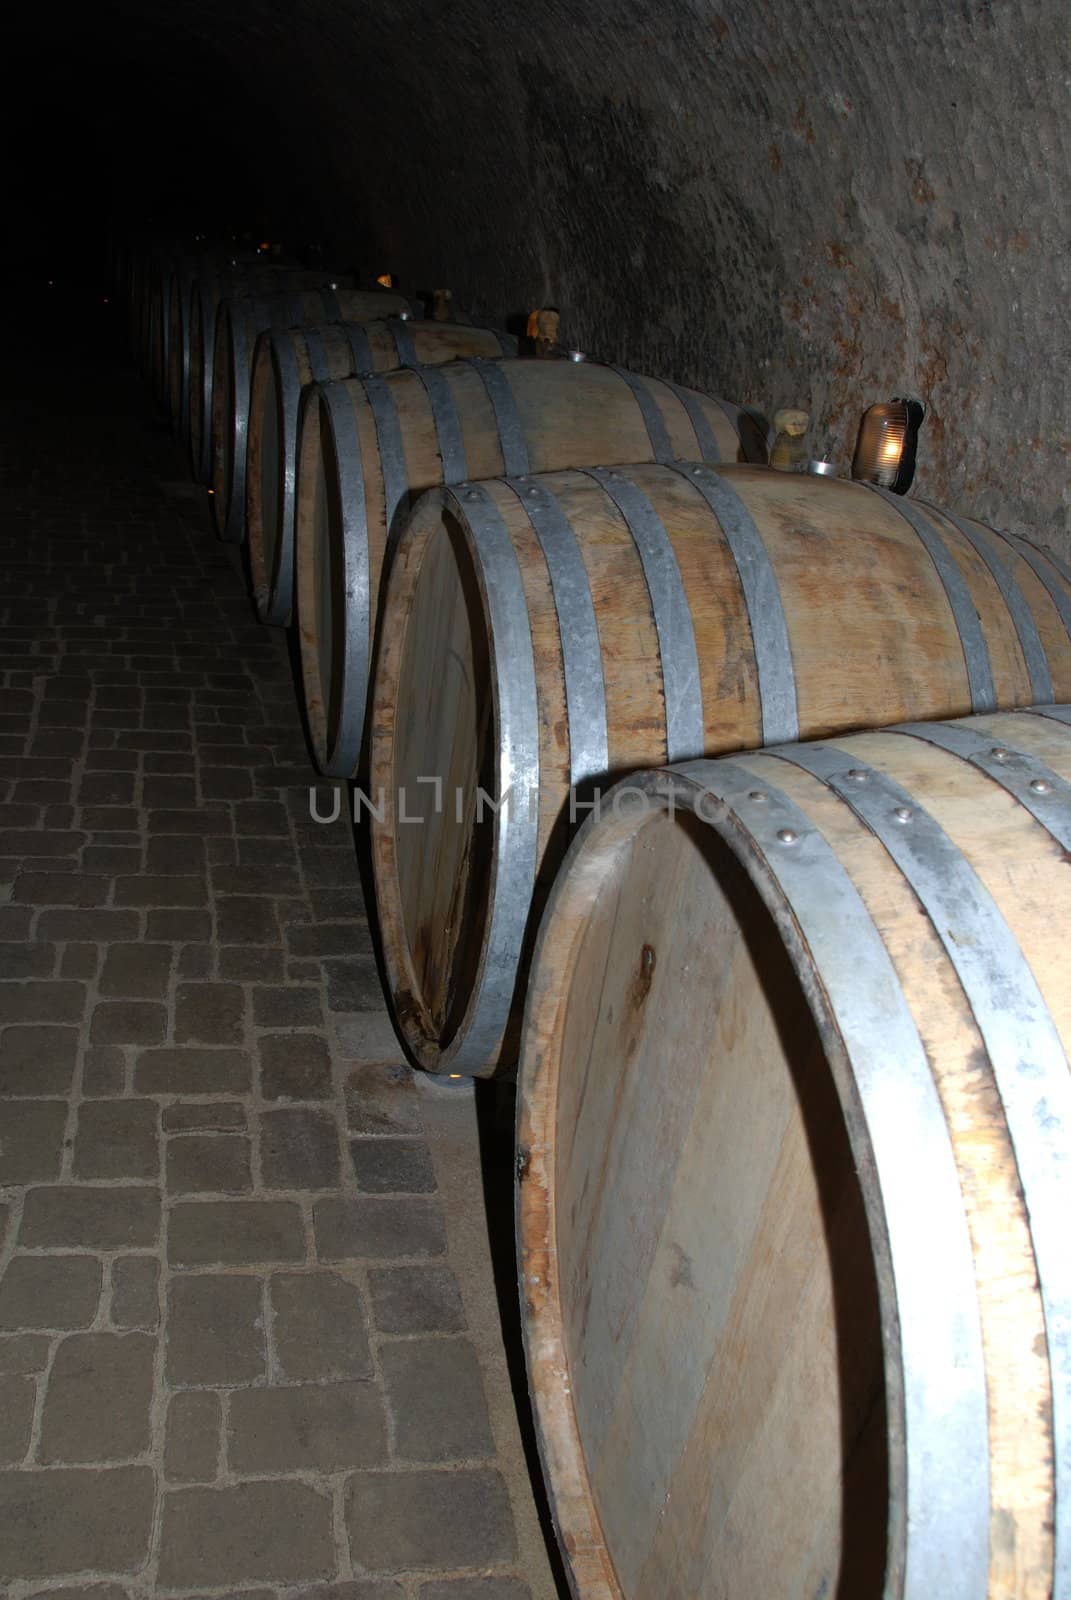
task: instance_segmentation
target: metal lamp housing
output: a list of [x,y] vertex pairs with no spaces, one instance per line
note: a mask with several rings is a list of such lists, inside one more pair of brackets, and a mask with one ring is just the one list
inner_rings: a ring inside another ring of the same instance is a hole
[[918,433],[925,414],[924,406],[916,400],[895,398],[891,401],[873,405],[863,414],[852,467],[852,479],[868,482],[898,494],[906,494],[915,475]]

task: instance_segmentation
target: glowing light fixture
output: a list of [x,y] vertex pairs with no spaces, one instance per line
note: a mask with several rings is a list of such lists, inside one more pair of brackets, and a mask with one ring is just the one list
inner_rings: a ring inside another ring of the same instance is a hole
[[394,279],[393,274],[386,272],[377,276],[376,280],[377,284],[385,288],[390,289],[394,287]]
[[852,468],[853,479],[869,482],[898,494],[905,494],[910,487],[915,473],[918,433],[926,411],[920,401],[895,398],[891,401],[871,406],[862,417]]

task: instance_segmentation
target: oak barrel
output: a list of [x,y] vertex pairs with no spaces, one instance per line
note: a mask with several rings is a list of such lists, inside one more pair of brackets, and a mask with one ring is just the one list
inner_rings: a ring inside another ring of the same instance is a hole
[[1071,1208],[1071,728],[1067,709],[921,724],[646,773],[626,782],[577,838],[541,926],[528,1002],[520,1079],[518,1218],[522,1316],[540,1448],[563,1552],[578,1600],[697,1600],[705,1596],[911,1600],[1046,1600],[1071,1594],[1071,1258],[1064,1233]]
[[848,482],[737,465],[716,468],[678,463],[563,473],[429,493],[417,506],[395,554],[385,599],[370,712],[371,849],[387,976],[399,1030],[414,1058],[425,1068],[482,1074],[513,1062],[532,910],[558,866],[579,806],[605,777],[673,761],[922,717],[952,716],[1071,698],[1071,581],[1044,552],[937,508]]
[[212,397],[212,482],[217,529],[223,539],[238,543],[245,530],[247,441],[253,356],[258,336],[265,331],[328,321],[359,323],[381,318],[386,311],[418,315],[422,307],[400,295],[381,290],[364,291],[321,282],[317,288],[297,284],[285,292],[244,295],[222,301],[217,310]]
[[189,372],[189,426],[191,459],[195,477],[207,484],[211,484],[213,463],[212,446],[213,394],[216,340],[219,306],[228,300],[259,294],[287,293],[335,285],[341,286],[349,281],[323,269],[301,269],[288,266],[248,266],[240,262],[200,274],[191,292],[190,307]]
[[292,616],[297,432],[301,394],[307,384],[425,365],[440,365],[465,356],[493,359],[517,355],[517,339],[508,332],[458,321],[449,323],[393,317],[364,324],[348,323],[270,330],[260,336],[254,356],[247,444],[247,532],[251,574],[258,613],[263,621],[286,626]]
[[322,771],[338,776],[352,775],[359,763],[368,689],[368,662],[386,550],[397,540],[413,494],[430,486],[571,467],[702,456],[708,460],[765,459],[765,433],[755,419],[738,407],[661,380],[594,363],[471,360],[318,386],[307,391],[300,421],[295,560],[304,701],[313,748]]

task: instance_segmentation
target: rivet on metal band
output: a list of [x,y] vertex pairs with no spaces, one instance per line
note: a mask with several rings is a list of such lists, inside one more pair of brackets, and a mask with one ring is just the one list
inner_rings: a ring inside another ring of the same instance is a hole
[[913,528],[930,555],[946,593],[959,636],[964,657],[972,708],[976,713],[996,710],[996,698],[987,644],[975,606],[964,578],[935,525],[910,501],[876,485],[868,484],[866,488],[880,497]]
[[[1071,1594],[1071,1256],[1066,1247],[1066,1220],[1071,1211],[1071,1074],[1064,1049],[1028,961],[988,889],[960,849],[929,814],[895,781],[872,767],[868,784],[860,789],[842,781],[848,757],[829,746],[793,746],[772,753],[816,775],[847,802],[888,851],[925,910],[960,981],[986,1048],[998,1089],[1028,1213],[1046,1326],[1052,1382],[1056,1549],[1054,1595]],[[896,804],[915,806],[915,822],[910,829],[890,827],[887,817]]]
[[619,471],[613,474],[605,468],[591,468],[587,473],[602,487],[623,516],[637,549],[647,587],[660,650],[665,709],[667,750],[669,761],[686,760],[701,754],[706,746],[700,671],[693,623],[674,548],[662,522],[649,498]]
[[673,448],[665,421],[654,397],[645,380],[639,375],[622,366],[610,363],[610,369],[618,374],[631,389],[640,410],[650,443],[654,461],[669,465],[675,458],[676,454]]
[[675,468],[702,497],[722,528],[739,577],[750,624],[759,688],[763,744],[791,742],[799,737],[796,682],[787,622],[777,577],[759,529],[745,503],[725,476],[700,464]]
[[605,776],[609,767],[607,716],[603,667],[598,628],[587,570],[574,529],[551,490],[539,484],[510,480],[510,486],[518,497],[536,535],[546,561],[558,620],[569,727],[570,783],[575,787],[591,778]]
[[[874,1171],[883,1224],[870,1229],[876,1255],[889,1266],[877,1275],[882,1288],[882,1324],[890,1430],[889,1591],[906,1600],[983,1600],[987,1592],[990,1518],[987,1393],[973,1254],[949,1130],[922,1040],[885,942],[837,852],[802,809],[763,773],[763,805],[749,804],[757,777],[742,762],[721,760],[689,762],[678,769],[727,806],[758,849],[773,880],[762,871],[752,878],[780,926],[813,967],[844,1048],[850,1083],[833,1067],[859,1169]],[[777,839],[785,830],[797,835],[790,849]]]

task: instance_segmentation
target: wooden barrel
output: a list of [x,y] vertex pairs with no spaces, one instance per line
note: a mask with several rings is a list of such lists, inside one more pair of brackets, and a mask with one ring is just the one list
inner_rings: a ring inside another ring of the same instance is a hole
[[253,355],[259,334],[268,330],[331,322],[363,323],[383,317],[385,309],[415,317],[421,310],[419,304],[383,290],[365,291],[343,287],[337,281],[315,287],[295,287],[286,292],[243,296],[221,302],[217,312],[213,384],[212,432],[214,505],[218,532],[227,541],[240,542],[245,531],[247,441]]
[[355,773],[360,757],[367,697],[369,652],[386,549],[406,520],[411,495],[430,486],[588,465],[702,456],[708,460],[765,459],[765,429],[740,408],[667,382],[604,365],[503,360],[498,362],[470,361],[312,387],[306,394],[300,422],[295,561],[304,702],[313,749],[322,771],[343,777]]
[[219,306],[225,301],[250,295],[313,290],[334,284],[340,286],[349,282],[323,269],[307,270],[281,266],[248,266],[241,263],[200,274],[191,293],[189,371],[190,452],[195,478],[207,484],[212,482],[213,455],[212,426],[216,338]]
[[564,473],[430,494],[416,507],[394,557],[382,617],[370,718],[371,849],[387,976],[399,1030],[414,1058],[427,1069],[483,1074],[515,1061],[526,952],[536,907],[560,862],[580,806],[602,779],[661,763],[902,721],[1071,699],[1071,581],[1039,549],[923,504],[840,480],[740,466],[713,469],[679,464]]
[[542,922],[526,1015],[519,1124],[519,1264],[530,1389],[559,1538],[578,1600],[658,1600],[710,1596],[1043,1600],[1071,1592],[1071,1168],[1071,709],[921,724],[643,774],[628,781],[578,837]]
[[264,622],[287,625],[292,616],[296,461],[298,418],[302,391],[307,384],[425,365],[440,365],[455,359],[470,357],[497,359],[518,354],[514,335],[457,319],[450,323],[394,317],[365,324],[348,323],[270,330],[261,335],[254,356],[248,431],[247,484],[247,531],[251,572],[258,613]]

